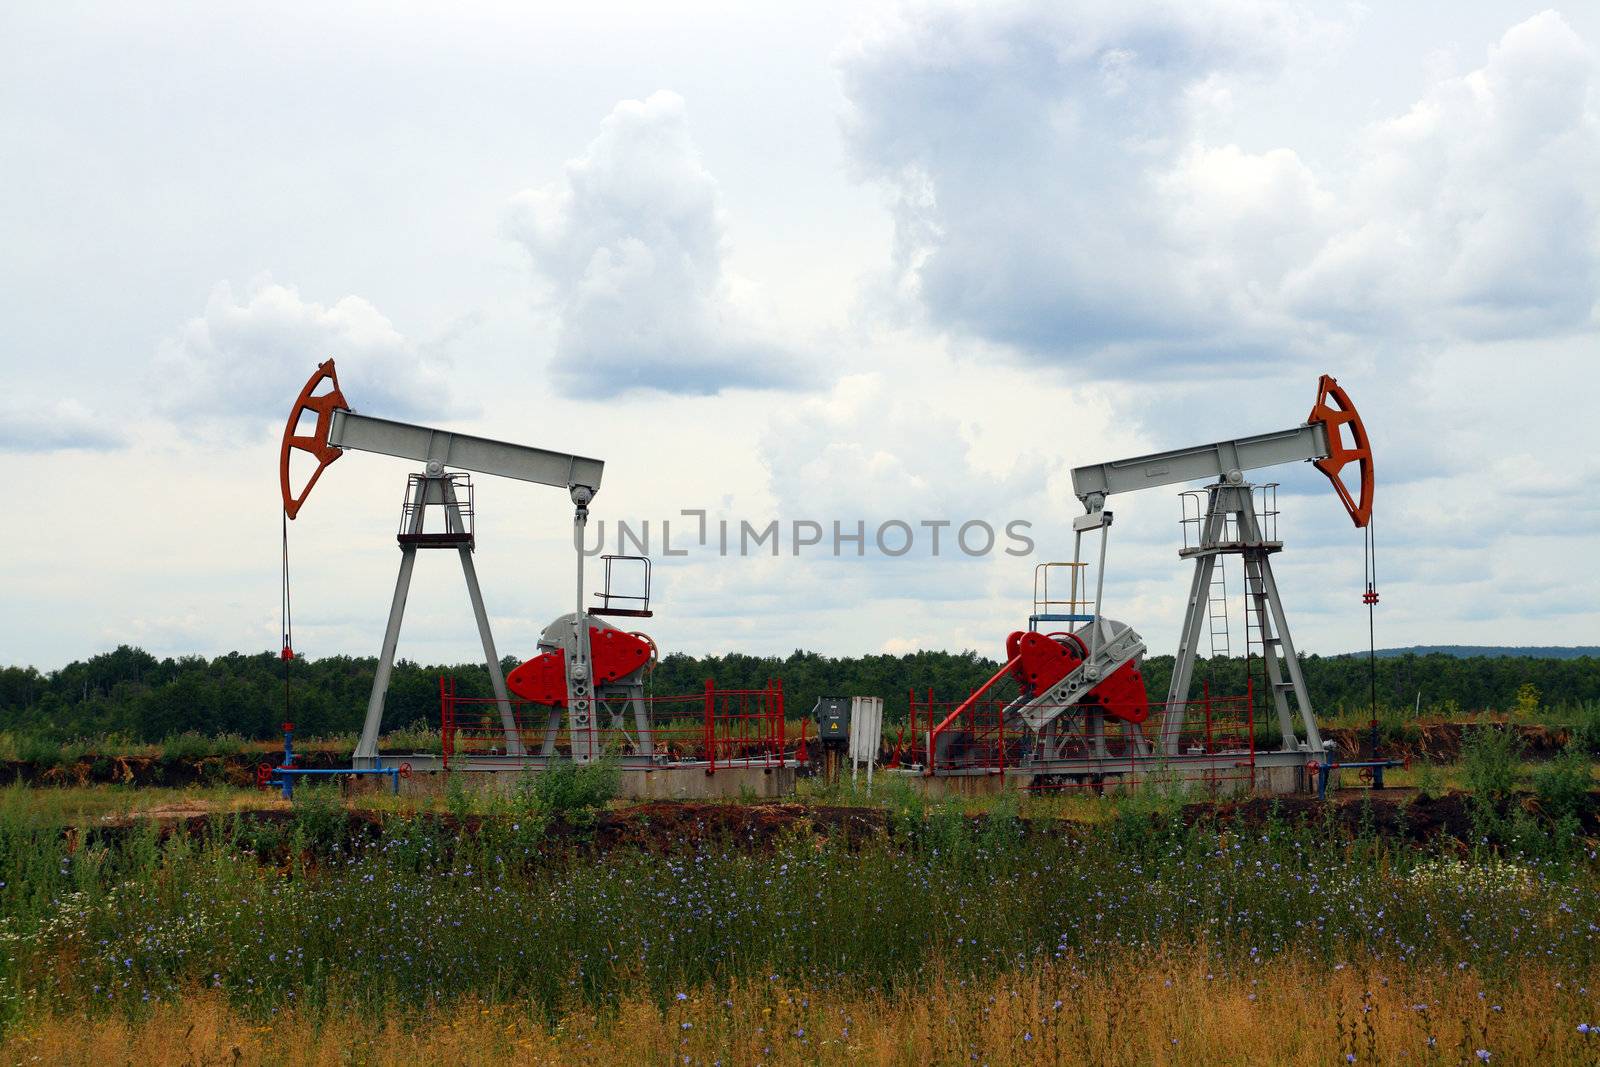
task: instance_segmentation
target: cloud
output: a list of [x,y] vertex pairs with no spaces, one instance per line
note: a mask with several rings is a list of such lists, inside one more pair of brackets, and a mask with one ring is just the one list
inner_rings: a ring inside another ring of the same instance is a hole
[[886,29],[860,37],[839,58],[850,108],[846,129],[852,158],[864,176],[889,188],[895,213],[898,290],[914,299],[932,326],[1007,344],[1026,356],[1104,378],[1130,377],[1178,361],[1222,372],[1258,371],[1327,347],[1330,337],[1471,338],[1529,335],[1590,325],[1600,265],[1600,195],[1591,179],[1599,159],[1592,56],[1558,14],[1546,13],[1508,30],[1480,70],[1440,81],[1406,114],[1363,131],[1347,152],[1351,164],[1318,170],[1291,145],[1251,152],[1212,135],[1215,117],[1243,85],[1267,92],[1277,74],[1342,30],[1308,20],[1292,4],[1053,4],[1040,1],[994,5],[915,4]]
[[916,5],[903,11],[898,22],[849,46],[840,59],[851,107],[846,131],[852,155],[864,174],[887,184],[896,199],[897,265],[935,325],[964,331],[1051,358],[1079,358],[1110,345],[1139,343],[1143,354],[1191,354],[1196,332],[1211,341],[1238,317],[1237,295],[1202,284],[1194,254],[1175,233],[1166,174],[1188,149],[1203,100],[1226,76],[1254,76],[1272,70],[1306,30],[1295,18],[1274,6],[1225,4],[1210,12],[1179,4],[1060,5],[1041,2],[997,5]]
[[1023,510],[1044,503],[1049,465],[1045,456],[1034,451],[1014,455],[1002,467],[980,463],[973,446],[982,429],[949,410],[962,407],[962,397],[942,396],[892,373],[873,372],[842,377],[829,392],[774,413],[770,427],[760,437],[758,451],[780,514],[823,520],[860,518],[867,521],[936,519],[1004,521],[1013,517],[1031,517]]
[[1558,13],[1547,11],[1511,28],[1490,51],[1486,65],[1463,76],[1439,81],[1408,113],[1367,130],[1358,146],[1358,164],[1342,188],[1330,235],[1315,257],[1285,278],[1285,295],[1293,312],[1359,334],[1390,331],[1486,339],[1534,336],[1593,325],[1600,274],[1600,118],[1595,108],[1595,57]]
[[40,453],[67,450],[105,451],[120,448],[126,444],[126,438],[110,419],[97,416],[77,400],[67,399],[45,402],[28,401],[7,390],[0,402],[0,452]]
[[638,388],[707,395],[732,387],[787,387],[799,382],[799,365],[767,329],[753,289],[726,270],[726,226],[716,179],[704,167],[690,131],[683,99],[663,90],[642,101],[623,101],[615,107],[583,154],[569,161],[559,182],[520,193],[510,203],[507,228],[528,252],[559,318],[553,372],[560,389],[572,396],[607,397]]
[[286,418],[295,397],[320,362],[335,358],[348,401],[357,409],[394,418],[433,418],[459,410],[442,367],[428,358],[367,300],[347,295],[329,307],[303,299],[294,288],[257,278],[241,300],[226,280],[214,286],[203,314],[189,321],[159,346],[154,366],[161,412],[181,425],[212,426],[220,423],[270,421]]

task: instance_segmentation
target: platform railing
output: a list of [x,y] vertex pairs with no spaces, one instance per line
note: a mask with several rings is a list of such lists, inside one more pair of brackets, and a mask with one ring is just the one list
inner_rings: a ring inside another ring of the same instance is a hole
[[[602,755],[627,761],[660,764],[701,762],[709,773],[728,766],[780,766],[789,758],[781,681],[773,680],[760,689],[720,689],[709,679],[699,693],[611,699],[607,708],[596,707],[599,719],[596,730]],[[439,678],[442,749],[446,767],[467,759],[507,758],[507,736],[500,703],[495,698],[459,696],[453,678]],[[570,757],[572,748],[565,710],[513,699],[511,709],[516,736],[529,756]],[[636,710],[642,705],[647,729],[641,729]]]

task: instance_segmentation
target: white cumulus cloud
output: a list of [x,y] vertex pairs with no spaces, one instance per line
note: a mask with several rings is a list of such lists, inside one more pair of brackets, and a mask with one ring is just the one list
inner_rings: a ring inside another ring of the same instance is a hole
[[1357,147],[1357,166],[1340,187],[1329,237],[1312,258],[1285,278],[1289,308],[1355,333],[1397,332],[1482,339],[1532,336],[1591,325],[1600,282],[1600,116],[1596,108],[1596,58],[1559,14],[1547,11],[1511,28],[1490,51],[1486,65],[1463,76],[1441,80],[1407,113],[1370,129]]
[[70,398],[47,401],[29,399],[7,389],[0,397],[0,452],[40,453],[67,450],[105,451],[121,447],[126,441],[114,420],[97,416],[80,402]]
[[507,217],[511,234],[528,252],[559,320],[553,371],[558,385],[569,395],[603,397],[635,389],[706,394],[732,387],[788,386],[798,381],[798,364],[766,327],[752,287],[731,275],[726,266],[726,227],[717,182],[703,164],[691,134],[683,99],[663,90],[642,101],[623,101],[614,108],[582,155],[568,161],[560,181],[513,197]]
[[847,128],[852,155],[865,174],[890,185],[897,209],[898,265],[933,322],[1059,359],[1134,341],[1160,351],[1192,349],[1191,336],[1236,330],[1236,296],[1196,278],[1195,253],[1176,235],[1165,182],[1172,165],[1189,151],[1202,103],[1225,77],[1271,72],[1307,30],[1289,9],[1259,4],[1058,4],[1039,2],[989,5],[923,4],[906,7],[894,23],[848,46],[840,60],[851,108]]
[[841,54],[852,156],[864,175],[889,187],[895,207],[899,286],[937,327],[1008,344],[1018,351],[1105,377],[1136,374],[1177,358],[1225,370],[1323,350],[1335,336],[1421,340],[1531,336],[1592,325],[1600,261],[1600,140],[1593,55],[1559,14],[1547,12],[1509,29],[1477,71],[1437,81],[1408,112],[1362,131],[1336,162],[1313,166],[1293,144],[1249,151],[1213,134],[1211,119],[1242,86],[1261,93],[1314,42],[1341,29],[1310,22],[1293,4],[1057,4],[1027,1],[994,5],[910,4],[889,28],[859,38]]
[[397,418],[435,417],[455,409],[446,374],[366,299],[348,295],[329,306],[306,300],[295,289],[263,279],[256,280],[241,298],[227,281],[214,286],[203,314],[191,319],[159,346],[155,362],[162,412],[181,424],[208,425],[231,421],[268,421],[287,417],[293,401],[318,364],[332,356],[336,362],[347,399],[356,409]]

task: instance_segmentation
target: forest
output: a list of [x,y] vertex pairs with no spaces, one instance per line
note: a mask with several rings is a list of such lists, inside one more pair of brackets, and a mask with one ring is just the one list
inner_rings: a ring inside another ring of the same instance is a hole
[[[165,658],[125,645],[49,672],[14,666],[0,668],[0,731],[57,740],[112,735],[148,743],[186,732],[270,739],[288,717],[305,737],[348,735],[360,729],[376,662],[370,657],[333,656],[284,662],[271,653]],[[781,680],[789,718],[809,712],[818,696],[884,696],[886,721],[904,721],[909,690],[945,701],[962,699],[999,668],[995,661],[971,651],[834,657],[798,650],[785,657],[668,655],[649,674],[653,695],[695,694],[712,678],[719,688],[753,688]],[[1553,714],[1600,700],[1600,658],[1466,657],[1434,653],[1381,657],[1376,662],[1376,698],[1384,717],[1456,718],[1481,711],[1506,711],[1534,694],[1540,710]],[[490,695],[487,669],[481,664],[425,665],[401,660],[394,671],[385,714],[385,727],[438,726],[438,679],[453,676],[462,695]],[[1322,718],[1361,712],[1369,705],[1369,663],[1365,656],[1312,657],[1301,657],[1314,705]],[[1197,668],[1195,686],[1209,685],[1214,694],[1243,692],[1245,661],[1217,659]],[[1147,658],[1143,669],[1152,700],[1162,699],[1171,674],[1172,656]]]

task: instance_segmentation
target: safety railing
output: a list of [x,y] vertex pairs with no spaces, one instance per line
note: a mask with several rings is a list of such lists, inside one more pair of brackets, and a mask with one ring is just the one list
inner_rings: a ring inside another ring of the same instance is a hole
[[[461,472],[450,472],[438,479],[416,473],[410,474],[403,504],[397,538],[400,544],[424,548],[474,547],[475,499],[471,476]],[[437,517],[439,528],[430,531],[427,526],[430,514]]]
[[1044,732],[1035,733],[1015,714],[1006,713],[1011,701],[986,695],[984,688],[961,702],[943,702],[911,692],[909,721],[897,737],[891,763],[922,762],[925,774],[942,775],[1032,773],[1036,788],[1102,788],[1148,782],[1160,776],[1175,782],[1235,783],[1242,788],[1253,786],[1255,761],[1253,692],[1215,697],[1207,689],[1190,701],[1150,705],[1151,715],[1138,732],[1109,713],[1117,709],[1081,704],[1061,707]]
[[[1237,516],[1231,513],[1223,516],[1221,529],[1217,531],[1214,539],[1208,540],[1206,534],[1210,500],[1210,489],[1183,490],[1180,494],[1182,551],[1192,553],[1216,544],[1241,544],[1243,539]],[[1268,544],[1277,544],[1277,530],[1280,511],[1277,501],[1279,483],[1272,482],[1252,486],[1252,500],[1261,541]]]
[[[1087,587],[1084,577],[1087,564],[1076,562],[1043,562],[1036,565],[1034,575],[1033,606],[1029,619],[1030,629],[1038,629],[1040,623],[1071,623],[1074,630],[1078,624],[1093,621],[1093,601],[1087,598]],[[1051,577],[1054,572],[1066,572],[1056,574],[1056,595],[1052,596]],[[1066,596],[1060,597],[1062,583],[1067,585]]]
[[[603,756],[650,764],[704,763],[709,774],[721,766],[778,766],[795,757],[788,749],[781,682],[774,680],[761,689],[719,689],[708,679],[702,692],[680,695],[620,696],[599,700],[592,742]],[[459,696],[454,678],[439,678],[442,748],[445,765],[471,758],[511,756],[519,745],[526,756],[567,757],[573,753],[573,738],[565,709],[516,700],[508,701],[512,728],[508,735],[504,705],[495,698]]]

